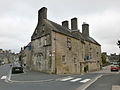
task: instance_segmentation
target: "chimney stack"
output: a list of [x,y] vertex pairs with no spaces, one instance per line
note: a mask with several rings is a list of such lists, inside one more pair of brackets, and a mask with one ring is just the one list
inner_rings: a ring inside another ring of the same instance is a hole
[[62,26],[68,29],[69,29],[69,22],[67,20],[62,22]]
[[47,8],[46,7],[42,7],[38,12],[38,22],[42,20],[43,19],[47,19]]
[[88,24],[84,22],[83,21],[82,28],[82,32],[83,36],[88,37],[89,37],[89,24]]
[[74,30],[78,30],[77,20],[76,16],[75,18],[72,18],[71,21],[71,29]]

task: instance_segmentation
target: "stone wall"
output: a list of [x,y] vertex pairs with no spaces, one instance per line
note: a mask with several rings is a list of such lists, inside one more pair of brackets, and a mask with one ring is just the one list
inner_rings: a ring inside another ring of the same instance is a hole
[[92,71],[99,70],[100,69],[101,61],[101,46],[97,45],[93,43],[87,42],[86,40],[85,45],[85,58],[84,58],[86,62],[89,62],[88,67],[88,71]]
[[46,35],[42,37],[32,41],[31,44],[33,48],[32,51],[32,59],[31,64],[32,62],[32,68],[31,69],[38,71],[46,72],[51,73],[51,62],[52,64],[51,57],[51,39],[50,35]]
[[[55,61],[55,64],[56,70],[55,70],[57,74],[70,74],[70,73],[74,74],[81,73],[80,66],[80,61],[83,61],[83,56],[81,55],[84,55],[84,49],[83,45],[80,40],[79,40],[66,36],[65,35],[54,32],[52,32],[52,52],[54,52],[56,52],[52,54],[54,54]],[[64,59],[65,57],[65,61]]]
[[[86,71],[92,71],[98,70],[100,69],[101,57],[101,47],[93,43],[91,43],[87,41],[84,42],[86,43],[81,43],[81,41],[73,38],[71,37],[65,36],[65,35],[54,32],[52,32],[52,51],[54,56],[53,60],[54,58],[55,63],[54,68],[55,66],[55,73],[60,74],[78,74],[86,72],[84,69],[85,69],[86,66],[89,69]],[[87,58],[89,58],[88,60],[84,58],[87,56],[90,56]],[[61,59],[64,58],[65,58],[65,61]]]

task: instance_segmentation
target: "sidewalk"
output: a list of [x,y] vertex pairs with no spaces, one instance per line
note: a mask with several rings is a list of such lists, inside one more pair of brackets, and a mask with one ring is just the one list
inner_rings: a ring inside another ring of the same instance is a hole
[[114,85],[113,87],[112,85],[112,90],[120,90],[120,86],[116,85]]
[[10,80],[13,82],[37,82],[50,81],[55,80],[61,78],[69,76],[67,75],[61,75],[49,74],[40,72],[28,71],[27,72],[19,74],[12,74]]

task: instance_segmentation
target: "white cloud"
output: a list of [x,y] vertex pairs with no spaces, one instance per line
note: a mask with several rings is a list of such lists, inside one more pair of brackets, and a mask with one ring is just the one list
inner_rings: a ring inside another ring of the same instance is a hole
[[89,17],[88,19],[90,20],[88,20],[90,23],[91,28],[90,28],[91,30],[90,31],[92,35],[93,36],[100,42],[102,46],[102,50],[110,53],[117,52],[115,53],[120,53],[118,48],[116,48],[117,46],[116,44],[118,39],[120,39],[120,29],[119,25],[120,21],[120,18],[118,18],[120,15],[120,13],[114,10],[115,11],[111,10],[109,10],[99,13],[96,14],[92,16],[87,16]]
[[105,51],[109,53],[115,53],[115,52],[119,53],[119,50],[117,46],[116,47],[116,42],[119,38],[120,39],[119,35],[120,31],[119,22],[120,24],[120,17],[119,19],[120,13],[119,14],[120,8],[120,0],[73,0],[11,0],[3,0],[1,1],[0,2],[0,48],[2,48],[11,49],[15,51],[19,51],[21,46],[27,45],[30,40],[32,34],[37,24],[37,15],[38,9],[39,9],[44,6],[46,6],[48,9],[48,19],[52,20],[55,22],[60,23],[64,20],[69,20],[74,17],[78,17],[79,23],[79,27],[81,31],[81,28],[82,22],[86,22],[90,24],[90,35],[102,45],[102,51]]
[[[30,42],[31,36],[33,32],[35,27],[35,24],[34,24],[30,22],[35,22],[35,21],[31,19],[32,20],[26,19],[28,18],[23,18],[19,17],[19,18],[14,16],[12,17],[4,17],[0,18],[1,22],[0,20],[0,26],[1,24],[0,29],[0,48],[9,49],[7,48],[14,50],[18,52],[20,50],[19,48],[24,46],[28,44]],[[33,26],[34,28],[32,28]]]

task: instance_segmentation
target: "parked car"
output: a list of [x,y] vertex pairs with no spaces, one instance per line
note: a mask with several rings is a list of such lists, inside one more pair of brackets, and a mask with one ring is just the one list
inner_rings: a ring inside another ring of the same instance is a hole
[[19,67],[15,66],[17,67],[12,67],[12,74],[19,73],[24,73],[23,68],[24,67]]
[[119,65],[111,65],[111,71],[119,71]]

